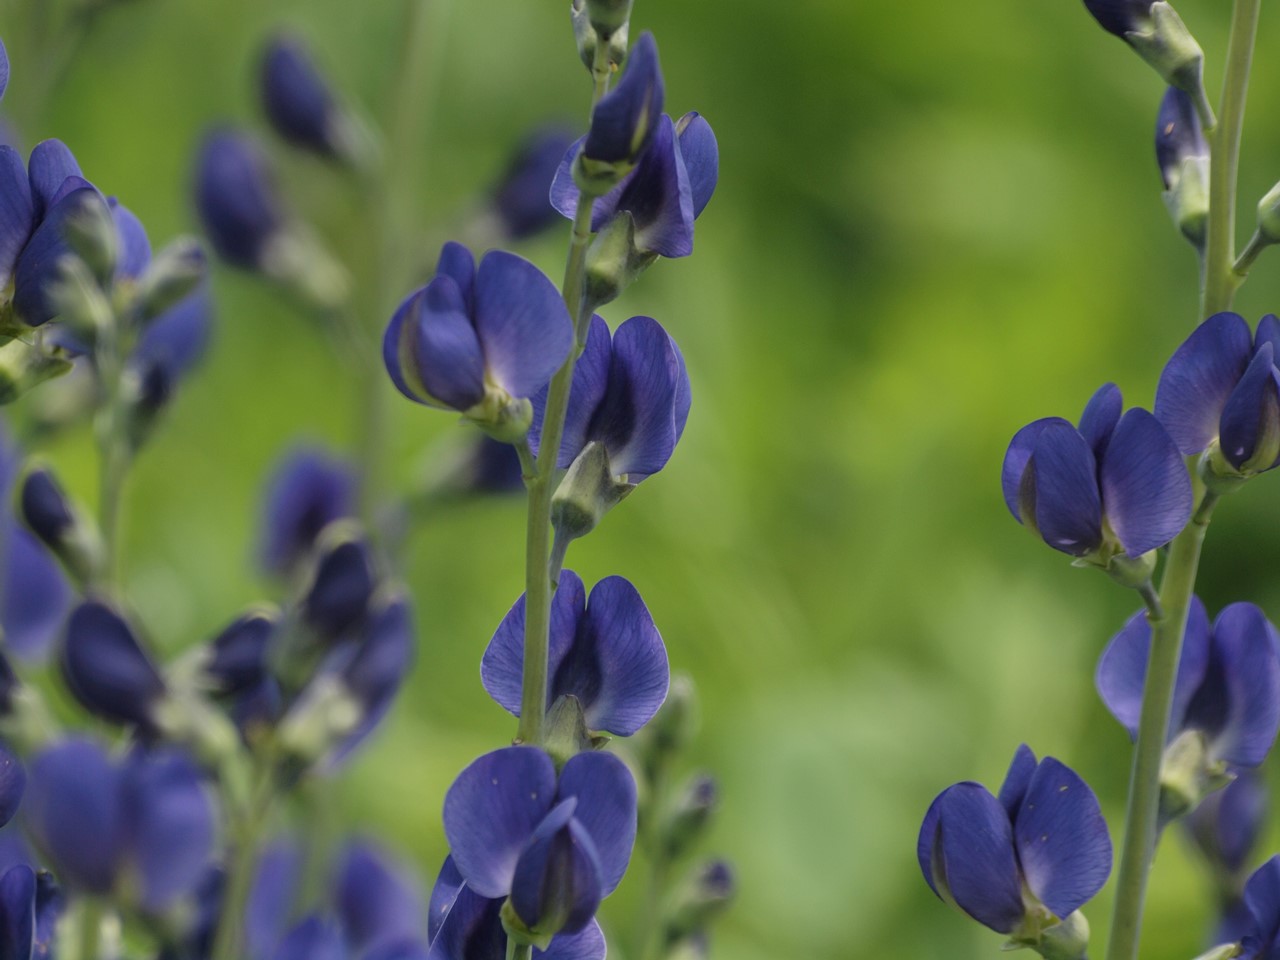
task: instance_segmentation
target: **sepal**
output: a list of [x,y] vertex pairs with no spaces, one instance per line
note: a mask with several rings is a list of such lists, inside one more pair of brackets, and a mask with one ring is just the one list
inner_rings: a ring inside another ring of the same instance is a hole
[[1202,98],[1203,51],[1172,6],[1163,0],[1159,0],[1150,7],[1150,19],[1141,30],[1125,33],[1124,38],[1143,59],[1170,85],[1185,91],[1194,98]]
[[1160,768],[1160,823],[1166,824],[1192,811],[1210,794],[1227,786],[1234,778],[1225,761],[1213,758],[1205,733],[1196,729],[1186,729],[1165,748]]
[[619,503],[634,490],[636,485],[617,478],[613,475],[604,442],[590,441],[573,462],[552,498],[551,517],[557,540],[566,544],[591,532],[607,512]]
[[641,273],[657,259],[658,255],[637,249],[635,220],[631,212],[624,210],[614,215],[596,235],[588,249],[585,268],[586,272],[585,291],[586,308],[591,311],[615,299],[638,278]]
[[168,244],[155,256],[140,279],[135,299],[140,319],[145,323],[160,316],[194,292],[207,273],[207,261],[202,245],[194,237],[179,237]]
[[0,405],[11,403],[45,381],[58,377],[70,371],[74,365],[64,349],[41,343],[15,339],[0,346]]
[[[1006,945],[1006,949],[1031,948],[1046,960],[1086,960],[1090,930],[1087,918],[1078,910],[1058,922],[1049,914],[1050,924],[1033,930],[1014,932]],[[1041,916],[1035,920],[1042,923],[1045,918]],[[1029,922],[1034,916],[1033,912],[1029,911]]]
[[1257,206],[1257,231],[1259,236],[1269,244],[1274,244],[1280,242],[1280,183],[1278,183],[1262,197]]
[[1174,223],[1182,234],[1198,249],[1205,245],[1209,206],[1209,163],[1207,157],[1187,157],[1182,162],[1168,189],[1161,195]]
[[105,199],[95,190],[85,190],[80,195],[80,202],[68,211],[62,225],[63,237],[69,247],[84,263],[100,284],[108,284],[115,273],[120,253],[120,238],[115,219]]
[[611,737],[594,735],[588,729],[581,701],[575,696],[568,694],[558,697],[547,712],[543,748],[551,755],[558,772],[574,756],[579,753],[601,749],[610,741]]
[[586,0],[586,10],[590,24],[599,36],[609,38],[619,31],[627,28],[634,0]]

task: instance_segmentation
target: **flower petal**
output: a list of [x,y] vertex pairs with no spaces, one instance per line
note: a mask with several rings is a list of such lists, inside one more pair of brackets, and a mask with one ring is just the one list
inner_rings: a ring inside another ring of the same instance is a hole
[[36,875],[30,866],[19,864],[8,869],[0,878],[0,957],[28,960],[33,956],[36,929]]
[[[607,391],[613,349],[611,335],[606,322],[598,315],[593,315],[589,327],[585,348],[575,365],[558,462],[558,468],[567,469],[589,441],[587,434],[592,420]],[[527,439],[534,453],[538,453],[548,389],[544,387],[532,400],[534,415]]]
[[362,953],[399,940],[420,939],[425,927],[419,886],[405,869],[392,861],[385,852],[365,841],[351,841],[342,850],[336,871],[334,897],[347,941],[353,952]]
[[455,282],[465,305],[465,312],[470,316],[475,310],[475,286],[477,269],[474,256],[465,245],[451,241],[443,244],[436,266],[436,276],[447,276]]
[[354,470],[347,462],[318,448],[301,447],[289,452],[274,469],[267,488],[263,513],[261,554],[263,566],[272,573],[284,574],[302,560],[312,548],[321,531],[334,520],[355,515],[356,479]]
[[465,885],[465,881],[454,863],[453,857],[449,855],[445,859],[433,888],[428,906],[427,929],[427,938],[429,943],[435,940],[440,928],[458,896]]
[[1031,481],[1034,485],[1036,528],[1047,544],[1056,549],[1077,556],[1088,553],[1099,545],[1102,539],[1102,502],[1098,490],[1096,462],[1089,444],[1077,430],[1064,422],[1046,422],[1037,436],[1032,458],[1027,469],[1034,470]]
[[1034,753],[1025,743],[1018,747],[999,792],[998,798],[1012,822],[1015,817],[1038,765],[1037,759]]
[[1270,343],[1273,351],[1273,356],[1280,356],[1280,319],[1274,314],[1267,314],[1259,322],[1254,338],[1254,353],[1265,343]]
[[1190,521],[1193,497],[1190,477],[1178,449],[1160,422],[1144,409],[1133,408],[1121,418],[1101,464],[1100,479],[1103,507],[1108,521],[1129,557],[1137,557],[1172,540]]
[[1090,445],[1096,460],[1100,462],[1112,435],[1121,417],[1123,402],[1121,391],[1114,383],[1108,383],[1095,392],[1088,402],[1082,414],[1079,424],[1079,432]]
[[510,902],[520,919],[532,929],[544,930],[552,927],[574,932],[583,928],[592,918],[602,899],[599,857],[589,833],[572,818],[576,800],[570,799],[559,803],[538,826],[519,859],[513,879]]
[[[1270,343],[1263,343],[1253,357],[1222,411],[1220,425],[1220,444],[1223,455],[1238,470],[1261,470],[1270,468],[1275,462],[1274,450],[1280,442],[1280,388],[1277,384],[1273,348]],[[1255,451],[1264,462],[1254,463]]]
[[1251,875],[1245,886],[1244,899],[1255,921],[1255,929],[1260,938],[1267,944],[1272,943],[1280,932],[1280,854],[1270,858]]
[[604,162],[623,162],[636,157],[645,149],[664,104],[664,87],[656,43],[651,32],[645,31],[631,47],[623,75],[612,91],[599,101],[593,110],[590,129],[583,147],[584,156]]
[[573,817],[587,830],[595,844],[600,863],[604,897],[612,893],[620,882],[629,862],[636,835],[637,799],[635,782],[628,768],[619,758],[609,753],[590,752],[577,754],[566,763],[561,774],[557,795],[562,800],[572,797],[578,801]]
[[32,150],[28,165],[28,176],[34,207],[35,222],[38,224],[47,216],[67,178],[83,178],[81,168],[70,150],[61,140],[49,139],[40,143]]
[[[493,699],[515,716],[520,716],[522,693],[526,597],[522,594],[503,619],[482,656],[481,673],[482,684]],[[548,658],[548,676],[555,678],[561,663],[571,648],[586,606],[586,593],[581,579],[571,570],[563,570],[552,600]],[[574,690],[557,690],[554,684],[548,684],[548,707],[561,693],[574,693]]]
[[[1034,472],[1027,476],[1027,467],[1032,457],[1038,437],[1048,423],[1057,423],[1073,429],[1070,423],[1064,419],[1055,417],[1036,420],[1017,431],[1011,440],[1004,457],[1001,476],[1002,492],[1007,506],[1014,518],[1021,523],[1035,523],[1034,510]],[[1029,507],[1031,516],[1024,516],[1024,511]]]
[[[573,170],[577,156],[587,138],[582,137],[571,144],[565,152],[552,180],[550,190],[550,202],[557,212],[570,220],[574,219],[580,192],[573,179]],[[592,232],[598,231],[603,219],[598,223],[596,219],[596,213],[601,201],[597,199],[593,208]]]
[[273,960],[347,960],[342,934],[334,923],[324,921],[315,916],[310,916],[291,929],[273,955]]
[[1183,454],[1190,455],[1204,451],[1219,434],[1219,420],[1230,395],[1248,365],[1253,349],[1253,339],[1246,321],[1238,314],[1225,312],[1213,315],[1202,323],[1175,352],[1161,373],[1156,393],[1154,412]]
[[686,257],[692,253],[695,210],[691,185],[684,161],[676,145],[674,127],[669,116],[663,115],[659,120],[650,145],[617,201],[617,209],[631,212],[635,227],[635,245],[637,249],[670,258]]
[[[1134,739],[1137,735],[1150,646],[1150,626],[1143,610],[1130,617],[1122,629],[1108,644],[1099,660],[1095,676],[1095,685],[1105,706]],[[1211,634],[1207,613],[1201,600],[1193,595],[1189,610],[1169,718],[1169,740],[1182,731],[1188,706],[1204,678],[1208,666]]]
[[197,211],[214,250],[227,262],[246,269],[261,268],[268,243],[285,227],[286,215],[278,195],[276,182],[265,152],[255,139],[232,129],[217,129],[207,135],[198,155],[195,185]]
[[482,897],[465,884],[459,890],[432,941],[426,960],[503,960],[506,956],[506,936],[500,916],[503,900]]
[[557,222],[557,211],[549,201],[549,191],[563,157],[573,140],[572,135],[560,125],[537,129],[518,146],[500,180],[492,191],[492,206],[510,239],[522,239],[530,237]]
[[251,960],[265,960],[271,956],[285,933],[285,926],[291,913],[297,888],[302,879],[303,852],[299,844],[290,839],[283,839],[268,844],[260,853],[252,885],[245,909],[244,924],[246,953]]
[[0,41],[0,99],[3,98],[9,80],[10,72],[10,65],[7,52],[2,41]]
[[485,361],[479,340],[467,314],[461,291],[451,277],[439,275],[424,288],[404,301],[393,317],[384,337],[384,361],[397,387],[409,398],[425,404],[464,411],[478,403],[484,396]]
[[26,169],[21,156],[16,150],[8,146],[0,146],[0,289],[7,287],[20,254],[30,237],[35,225],[34,204],[29,185]]
[[585,618],[580,622],[572,644],[551,674],[551,697],[574,694],[582,704],[588,729],[608,731],[619,736],[631,736],[653,717],[665,698],[669,683],[669,669],[665,647],[649,612],[635,587],[622,577],[610,576],[596,584],[587,603]]
[[527,260],[502,251],[491,251],[480,262],[476,278],[475,329],[483,348],[485,370],[513,397],[531,397],[548,384],[573,347],[573,324],[561,295],[550,279]]
[[165,693],[165,684],[153,662],[145,652],[130,625],[115,611],[101,602],[87,601],[76,607],[69,620],[62,659],[63,673],[73,694],[90,711],[111,721],[148,727],[153,724],[152,708]]
[[459,775],[446,794],[443,817],[445,831],[456,865],[471,889],[482,896],[505,897],[510,891],[512,878],[520,852],[555,801],[556,770],[549,756],[540,749],[520,746],[501,749],[478,758]]
[[72,254],[64,236],[66,222],[90,204],[103,202],[95,188],[82,181],[73,178],[68,182],[73,186],[64,194],[55,194],[55,201],[31,237],[17,261],[14,276],[13,308],[19,319],[29,326],[39,326],[56,317],[58,312],[49,289],[60,276],[60,260]]
[[1082,778],[1055,758],[1046,757],[1040,764],[1032,778],[1014,825],[1015,840],[1024,878],[1031,891],[1058,917],[1065,918],[1093,897],[1106,882],[1112,866],[1112,845],[1097,798]]
[[298,37],[282,35],[271,39],[263,53],[259,74],[259,91],[264,112],[276,133],[287,142],[325,157],[336,157],[339,153],[339,146],[335,135],[336,103],[327,83],[315,65],[303,42]]
[[693,206],[693,214],[695,218],[699,217],[711,199],[718,181],[719,164],[718,145],[711,127],[707,121],[696,112],[689,112],[680,118],[675,125],[679,147],[689,179]]
[[8,524],[3,535],[6,539],[2,599],[0,603],[0,626],[3,630],[4,648],[23,658],[36,658],[45,654],[64,623],[71,599],[71,590],[59,565],[29,531],[16,524]]
[[141,222],[134,214],[116,200],[112,199],[108,201],[118,237],[119,244],[115,274],[117,278],[126,278],[134,281],[140,278],[151,260],[152,253],[149,239]]

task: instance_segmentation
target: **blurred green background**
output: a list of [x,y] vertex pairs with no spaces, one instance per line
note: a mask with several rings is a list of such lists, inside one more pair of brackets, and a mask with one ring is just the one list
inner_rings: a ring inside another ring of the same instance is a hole
[[[1010,518],[999,495],[999,464],[1010,435],[1033,417],[1076,415],[1097,385],[1115,380],[1130,403],[1150,406],[1159,369],[1196,320],[1196,258],[1167,222],[1151,142],[1161,82],[1073,0],[896,3],[838,0],[636,0],[632,28],[654,30],[661,49],[671,113],[697,109],[713,123],[721,148],[720,188],[698,227],[695,257],[657,265],[606,314],[613,323],[639,312],[657,317],[681,343],[695,388],[692,419],[674,460],[569,555],[587,581],[622,573],[640,588],[667,642],[673,665],[694,675],[703,699],[703,727],[688,762],[720,776],[724,804],[706,848],[737,864],[741,896],[714,936],[718,958],[994,957],[1001,939],[936,902],[919,875],[914,852],[919,821],[933,796],[957,779],[997,785],[1018,742],[1071,763],[1097,788],[1118,842],[1128,770],[1128,740],[1095,700],[1091,675],[1099,651],[1136,605],[1125,591],[1036,542]],[[136,469],[126,497],[128,593],[158,644],[175,651],[208,636],[243,605],[272,593],[252,564],[261,484],[281,449],[302,438],[349,446],[356,428],[356,381],[305,315],[252,278],[219,271],[216,345]],[[88,175],[139,213],[156,242],[195,227],[188,197],[192,151],[207,124],[227,118],[259,127],[252,68],[266,30],[284,23],[303,33],[338,86],[376,117],[387,117],[403,8],[391,0],[131,0],[101,16],[49,96],[25,79],[47,68],[4,33],[21,7],[47,0],[0,0],[0,24],[14,67],[6,108],[28,144],[55,135],[72,145]],[[444,852],[439,816],[444,790],[465,762],[509,740],[515,725],[478,684],[478,659],[496,623],[522,589],[523,505],[519,498],[443,510],[411,533],[404,576],[418,604],[418,666],[390,722],[335,786],[350,823],[387,838],[432,875]],[[561,0],[435,0],[422,89],[412,104],[428,121],[401,212],[416,238],[400,255],[403,279],[365,307],[371,332],[469,217],[521,133],[543,119],[584,120],[589,92]],[[1280,616],[1280,516],[1270,478],[1225,502],[1210,534],[1201,589],[1211,609],[1247,597]],[[1179,835],[1163,844],[1149,899],[1146,954],[1191,957],[1208,934],[1207,887]],[[367,256],[368,228],[341,175],[278,149],[289,196],[350,259]],[[1245,236],[1253,203],[1280,173],[1280,66],[1264,55],[1256,63],[1240,179]],[[462,435],[453,418],[405,402],[386,384],[392,485],[406,490]],[[1228,10],[1219,1],[1183,0],[1178,8],[1207,51],[1210,90],[1219,86]],[[84,500],[94,499],[93,446],[83,430],[46,449]],[[1237,304],[1251,320],[1277,305],[1276,259],[1265,254]],[[562,268],[565,229],[520,249],[555,277]],[[605,925],[626,932],[638,877],[605,907]],[[1110,886],[1087,911],[1099,950],[1107,931]],[[1274,48],[1280,24],[1264,18],[1259,49]]]

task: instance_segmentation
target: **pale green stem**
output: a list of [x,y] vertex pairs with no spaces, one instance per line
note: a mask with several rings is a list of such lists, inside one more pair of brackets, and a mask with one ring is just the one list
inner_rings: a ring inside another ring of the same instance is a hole
[[520,944],[509,938],[508,941],[506,955],[507,960],[531,960],[532,956],[532,946],[527,944]]
[[1232,270],[1238,278],[1236,282],[1237,286],[1242,283],[1258,257],[1265,248],[1270,245],[1269,241],[1263,238],[1261,234],[1255,231],[1248,244],[1236,260]]
[[[574,369],[581,348],[573,349],[550,383],[535,473],[528,483],[528,518],[526,548],[526,601],[521,713],[516,740],[537,745],[542,742],[547,696],[549,635],[552,586],[549,566],[551,541],[550,508],[555,485],[557,461],[564,428]],[[590,312],[583,310],[586,253],[591,236],[592,196],[579,195],[561,293],[574,323],[576,343],[583,342],[582,332],[590,320]],[[608,46],[599,43],[595,54],[593,107],[607,91],[609,79]]]
[[102,541],[102,567],[96,573],[97,586],[112,592],[118,585],[120,544],[120,519],[124,483],[131,458],[126,434],[125,413],[121,381],[123,369],[119,339],[119,318],[113,318],[112,325],[100,331],[95,349],[95,359],[105,402],[100,412],[95,431],[99,462],[98,521]]
[[223,905],[210,954],[211,960],[240,960],[244,955],[244,918],[257,867],[260,843],[269,819],[273,795],[275,762],[274,751],[268,750],[257,758],[255,784],[248,806],[236,811],[228,859],[229,863]]

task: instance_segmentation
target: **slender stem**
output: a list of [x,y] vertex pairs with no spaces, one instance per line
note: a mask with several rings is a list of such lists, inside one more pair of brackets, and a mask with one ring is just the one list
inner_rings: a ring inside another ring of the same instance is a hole
[[232,848],[228,856],[229,864],[223,904],[210,955],[211,960],[239,960],[243,956],[244,916],[257,866],[260,840],[270,814],[274,782],[274,755],[269,749],[264,756],[258,757],[256,782],[249,805],[238,812],[238,823],[233,825]]
[[1191,522],[1170,546],[1159,598],[1165,614],[1162,619],[1148,613],[1152,633],[1139,727],[1131,775],[1129,797],[1107,960],[1136,960],[1147,881],[1157,842],[1160,790],[1160,770],[1179,659],[1203,542],[1216,497],[1207,492]]
[[531,960],[532,956],[532,946],[527,944],[520,944],[508,937],[506,956],[506,960]]
[[[562,295],[574,324],[576,345],[552,380],[549,388],[535,473],[528,483],[528,515],[526,545],[526,599],[521,711],[516,740],[534,744],[542,743],[547,695],[549,635],[552,586],[549,566],[551,541],[550,511],[558,458],[573,379],[573,372],[590,319],[590,312],[583,309],[586,255],[591,236],[591,220],[594,198],[580,193],[574,220],[562,291]],[[610,73],[607,44],[600,43],[595,51],[593,107],[607,91]]]
[[98,586],[111,590],[117,585],[120,547],[119,540],[120,518],[124,481],[131,460],[125,429],[125,414],[121,380],[122,372],[118,318],[101,331],[95,349],[95,359],[100,382],[106,395],[96,427],[99,467],[98,522],[103,547],[102,566],[96,575]]
[[1270,245],[1268,241],[1262,237],[1260,232],[1255,231],[1248,244],[1236,260],[1232,271],[1239,277],[1236,282],[1238,286],[1247,275],[1257,258],[1266,247]]
[[1234,241],[1238,159],[1247,89],[1261,0],[1235,0],[1227,56],[1226,74],[1218,123],[1210,133],[1210,206],[1201,305],[1202,318],[1227,309],[1242,278],[1234,270]]

